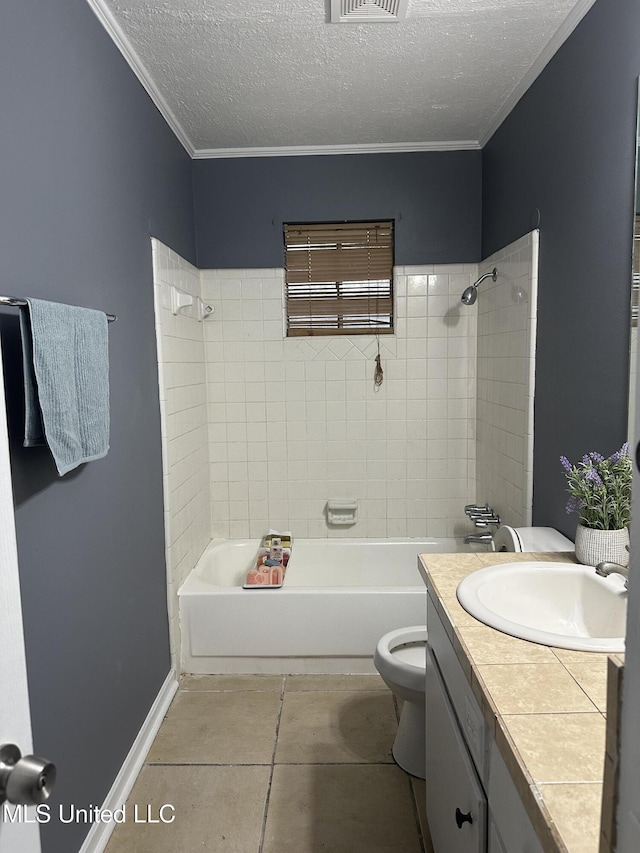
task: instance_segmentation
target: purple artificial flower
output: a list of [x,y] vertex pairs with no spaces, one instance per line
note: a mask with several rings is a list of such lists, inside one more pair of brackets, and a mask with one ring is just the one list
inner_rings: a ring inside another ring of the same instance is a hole
[[590,469],[585,476],[586,481],[595,485],[599,487],[603,486],[603,483],[599,475],[595,469]]
[[620,449],[613,454],[609,459],[609,461],[614,462],[620,461],[620,459],[629,457],[630,451],[629,443],[625,442]]
[[566,511],[568,515],[579,510],[582,506],[582,502],[576,496],[571,496],[568,501],[566,505]]
[[578,513],[582,524],[593,529],[612,529],[621,527],[628,523],[631,482],[630,448],[626,441],[619,450],[606,460],[600,453],[593,451],[584,455],[579,463],[573,466],[565,456],[561,456],[560,460],[567,478],[570,497],[566,504],[566,514]]
[[570,472],[572,471],[572,466],[570,462],[568,460],[566,456],[560,456],[560,461],[565,471]]

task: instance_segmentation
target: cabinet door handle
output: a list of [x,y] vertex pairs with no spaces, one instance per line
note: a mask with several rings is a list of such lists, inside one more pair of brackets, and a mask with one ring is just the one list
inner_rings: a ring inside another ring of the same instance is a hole
[[460,809],[456,807],[455,817],[457,826],[461,829],[464,823],[467,822],[472,825],[473,821],[472,815],[470,812],[466,814],[462,813]]

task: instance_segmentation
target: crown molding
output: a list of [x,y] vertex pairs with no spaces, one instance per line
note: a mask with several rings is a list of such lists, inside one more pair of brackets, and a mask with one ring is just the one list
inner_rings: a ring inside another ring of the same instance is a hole
[[103,0],[86,0],[89,6],[105,29],[117,47],[159,111],[189,155],[193,158],[195,149],[186,133],[171,110],[135,51],[118,22]]
[[425,143],[387,143],[299,146],[204,149],[196,149],[192,155],[194,159],[208,159],[254,157],[305,156],[359,154],[404,153],[412,152],[477,150],[481,148],[479,142],[472,140],[433,142]]
[[536,59],[534,63],[513,90],[479,138],[479,146],[483,148],[540,74],[558,50],[571,34],[597,0],[579,0],[569,13],[561,25]]

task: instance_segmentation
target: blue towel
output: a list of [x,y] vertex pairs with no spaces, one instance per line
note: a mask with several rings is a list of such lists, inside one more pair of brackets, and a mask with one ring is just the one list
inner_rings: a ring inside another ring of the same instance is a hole
[[20,324],[22,337],[25,395],[25,447],[47,444],[53,456],[59,475],[63,475],[83,463],[104,457],[109,449],[109,390],[108,335],[107,316],[102,312],[35,299],[27,299],[28,311],[20,311]]

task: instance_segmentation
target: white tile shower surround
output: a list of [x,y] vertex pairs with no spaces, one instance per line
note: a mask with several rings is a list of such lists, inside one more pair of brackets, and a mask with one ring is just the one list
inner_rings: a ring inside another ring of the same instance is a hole
[[476,304],[478,308],[477,345],[477,428],[476,463],[477,497],[480,502],[488,502],[500,515],[505,523],[514,526],[531,525],[533,489],[533,424],[539,232],[535,230],[496,253],[481,263],[479,274],[498,268],[497,282],[487,280],[481,284]]
[[[395,268],[396,316],[395,335],[379,337],[385,380],[377,394],[373,386],[373,367],[377,344],[375,336],[286,338],[284,324],[284,275],[282,269],[198,270],[158,241],[153,241],[156,316],[162,425],[169,612],[172,650],[180,649],[177,591],[211,537],[259,537],[266,527],[286,528],[303,537],[345,536],[453,536],[469,531],[461,511],[465,502],[477,499],[493,503],[509,524],[528,523],[523,496],[531,496],[524,481],[531,470],[531,442],[521,440],[533,423],[523,415],[522,396],[533,399],[532,365],[524,366],[535,339],[535,316],[527,317],[529,334],[522,334],[522,306],[497,308],[498,287],[521,285],[534,294],[535,271],[529,237],[484,262],[482,272],[500,260],[501,279],[484,283],[475,308],[466,308],[459,303],[461,292],[479,275],[476,265],[400,267]],[[174,285],[214,305],[215,315],[200,323],[190,315],[172,315],[169,288]],[[328,529],[323,510],[329,496],[358,499],[358,523],[353,527]],[[482,457],[480,486],[476,487],[476,332],[478,315],[482,326],[479,435]],[[525,392],[520,388],[523,369],[530,372]]]
[[200,295],[200,275],[198,270],[157,240],[153,239],[154,295],[158,357],[163,459],[166,555],[168,583],[168,612],[173,666],[179,669],[178,651],[181,645],[177,595],[177,590],[194,566],[211,537],[209,462],[205,357],[202,324],[188,314],[173,315],[171,308],[171,286],[196,296]]
[[[396,319],[394,336],[379,336],[385,380],[377,393],[372,379],[377,345],[375,336],[286,338],[284,326],[284,274],[282,269],[205,270],[201,272],[202,297],[215,306],[216,314],[204,324],[208,391],[213,535],[225,537],[261,536],[266,527],[286,528],[303,537],[350,536],[452,536],[467,531],[461,507],[475,492],[475,312],[460,305],[460,295],[477,274],[476,265],[395,267]],[[328,528],[324,516],[326,500],[334,497],[358,500],[358,522],[349,528]]]

